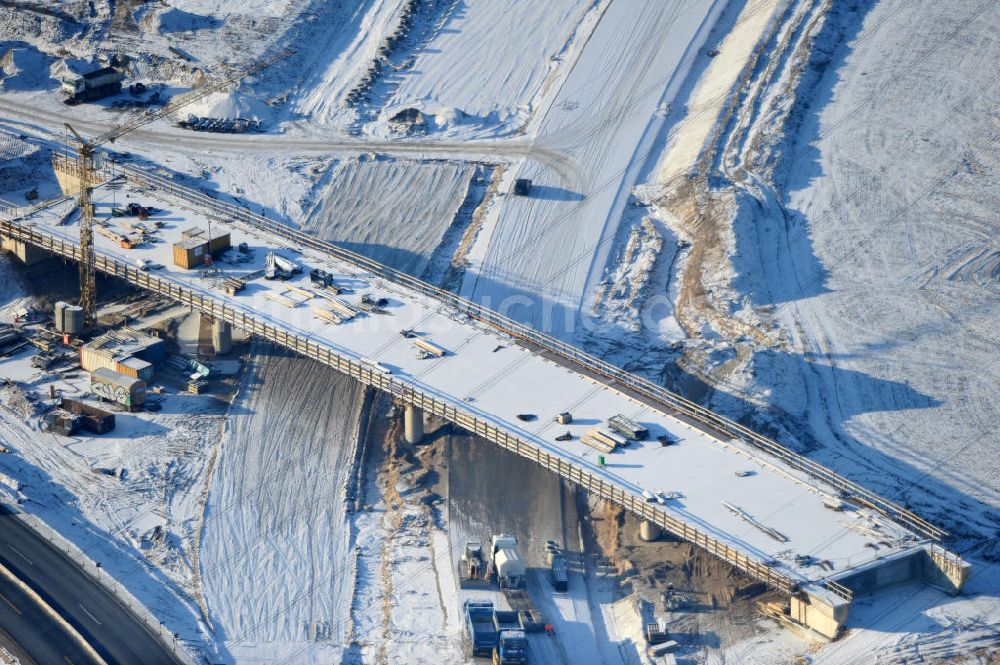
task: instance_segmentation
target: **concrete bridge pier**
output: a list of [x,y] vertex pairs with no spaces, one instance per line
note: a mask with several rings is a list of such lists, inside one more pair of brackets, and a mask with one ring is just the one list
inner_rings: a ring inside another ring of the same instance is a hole
[[410,444],[417,444],[421,443],[424,437],[424,419],[423,412],[418,408],[412,405],[405,406],[404,424],[405,440]]
[[658,540],[662,535],[662,528],[648,520],[642,520],[639,529],[639,536],[641,540],[649,542]]
[[216,319],[213,321],[211,334],[212,348],[216,354],[226,354],[231,351],[232,341],[232,326],[227,322]]

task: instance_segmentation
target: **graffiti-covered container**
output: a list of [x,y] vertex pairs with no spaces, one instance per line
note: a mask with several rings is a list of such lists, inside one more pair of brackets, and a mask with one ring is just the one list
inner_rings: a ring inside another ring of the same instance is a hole
[[143,380],[127,376],[104,367],[94,370],[91,374],[91,392],[99,399],[119,404],[131,410],[136,410],[144,404],[146,397],[146,384]]

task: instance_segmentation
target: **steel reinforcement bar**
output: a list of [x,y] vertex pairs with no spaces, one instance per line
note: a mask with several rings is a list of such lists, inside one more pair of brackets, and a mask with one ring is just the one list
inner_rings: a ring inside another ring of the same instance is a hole
[[[640,395],[662,407],[700,422],[718,432],[743,441],[782,460],[789,466],[837,488],[845,498],[872,509],[929,539],[940,540],[947,532],[906,509],[845,478],[837,473],[726,417],[711,411],[660,386],[584,352],[578,348],[456,295],[333,244],[316,238],[286,224],[269,219],[240,206],[224,202],[157,174],[126,165],[122,167],[122,173],[138,184],[156,188],[187,201],[202,213],[214,214],[223,221],[239,221],[251,227],[276,235],[297,245],[316,250],[374,275],[431,297],[469,316],[517,339],[551,353],[583,370],[599,375],[614,387]],[[71,160],[65,160],[65,169],[72,170]]]
[[[102,254],[97,254],[97,269],[153,292],[161,294],[208,315],[317,361],[405,402],[441,417],[516,454],[528,459],[647,520],[651,521],[682,539],[698,546],[772,588],[791,594],[799,583],[775,569],[657,509],[643,499],[565,459],[548,453],[531,443],[514,436],[466,411],[418,390],[409,385],[338,354],[330,348],[266,322],[224,302],[198,293]],[[80,251],[77,244],[20,224],[0,220],[0,234],[21,240],[69,259],[79,261]]]

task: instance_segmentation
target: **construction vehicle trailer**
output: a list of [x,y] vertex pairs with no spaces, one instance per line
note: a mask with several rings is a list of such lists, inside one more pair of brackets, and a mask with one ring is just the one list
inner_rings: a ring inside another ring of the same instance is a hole
[[499,635],[494,623],[494,607],[492,602],[484,600],[467,600],[464,605],[465,622],[467,634],[471,643],[471,656],[478,656],[491,657],[499,642]]
[[269,251],[266,257],[264,277],[268,280],[279,280],[284,281],[302,272],[302,268],[296,263],[277,254],[273,251]]
[[561,593],[568,591],[568,578],[566,557],[561,554],[553,554],[551,560],[549,578],[554,590]]

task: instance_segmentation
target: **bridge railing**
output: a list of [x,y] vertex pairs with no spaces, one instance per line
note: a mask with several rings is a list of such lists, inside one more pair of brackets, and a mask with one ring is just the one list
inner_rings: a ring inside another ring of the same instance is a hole
[[[660,510],[628,490],[561,457],[549,453],[529,442],[512,435],[452,403],[440,400],[365,364],[342,356],[326,346],[267,322],[225,302],[190,290],[170,281],[98,253],[96,269],[187,305],[196,310],[322,363],[399,399],[455,423],[464,429],[534,462],[583,487],[594,494],[618,504],[639,517],[650,521],[681,538],[702,548],[771,587],[791,594],[798,582],[776,569]],[[79,245],[32,228],[0,220],[0,234],[14,237],[70,259],[80,260]]]
[[[719,433],[742,441],[782,460],[789,466],[836,488],[845,498],[876,511],[929,539],[938,540],[948,533],[908,510],[847,479],[831,470],[732,420],[703,407],[665,388],[589,354],[572,345],[502,315],[490,309],[326,241],[321,240],[287,224],[270,219],[243,207],[220,200],[155,173],[124,164],[120,172],[136,183],[157,188],[192,204],[199,211],[230,222],[237,221],[280,237],[300,246],[316,250],[378,277],[416,291],[528,344],[556,355],[584,370],[602,376],[612,387],[644,397],[657,405],[700,422]],[[72,170],[72,160],[66,160],[63,169]]]

